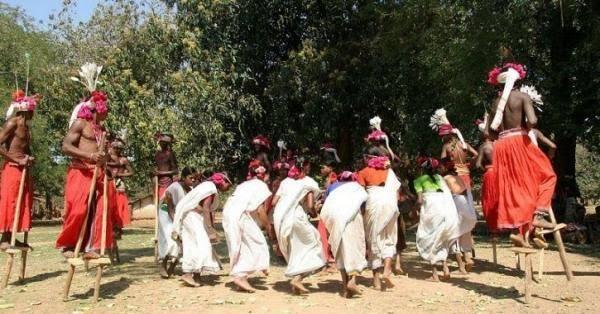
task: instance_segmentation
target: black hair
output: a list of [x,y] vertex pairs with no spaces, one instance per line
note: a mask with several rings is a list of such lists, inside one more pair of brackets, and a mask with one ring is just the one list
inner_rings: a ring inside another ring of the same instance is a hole
[[377,156],[382,156],[382,153],[380,148],[376,146],[371,145],[365,149],[365,153],[366,155]]
[[187,167],[187,166],[183,168],[181,172],[181,176],[184,178],[192,174],[195,174],[196,172],[196,170],[192,167]]

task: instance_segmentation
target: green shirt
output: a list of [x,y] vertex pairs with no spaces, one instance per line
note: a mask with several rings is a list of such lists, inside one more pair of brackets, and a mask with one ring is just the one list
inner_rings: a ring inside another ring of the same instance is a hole
[[428,175],[423,175],[414,180],[413,183],[415,189],[417,193],[432,192],[436,192],[441,189],[441,185],[440,182],[444,179],[440,176],[436,174],[435,176],[434,174],[435,181]]

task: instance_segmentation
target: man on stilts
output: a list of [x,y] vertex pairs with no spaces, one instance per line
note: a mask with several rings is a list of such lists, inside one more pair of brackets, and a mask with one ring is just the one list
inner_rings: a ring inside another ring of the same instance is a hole
[[[76,257],[73,252],[77,244],[81,228],[86,228],[82,246],[85,252],[84,259],[96,259],[100,257],[102,227],[104,167],[107,157],[105,152],[99,150],[101,140],[106,132],[102,124],[108,114],[108,101],[107,96],[104,92],[96,90],[97,74],[90,78],[82,77],[90,95],[75,107],[69,122],[69,129],[62,143],[62,151],[72,159],[67,172],[64,195],[65,201],[62,229],[56,241],[56,248],[61,249],[64,258]],[[106,248],[111,249],[113,241],[112,219],[108,219],[106,226]],[[88,195],[92,180],[95,167],[99,167],[96,181],[95,190],[92,195]],[[91,208],[87,208],[88,197],[93,198]],[[92,64],[87,64],[82,67],[82,71],[90,66],[97,67]],[[91,210],[88,221],[85,221],[87,210]],[[115,198],[108,195],[109,200]],[[112,217],[112,213],[108,213],[108,217]],[[109,210],[113,207],[109,204]],[[109,195],[112,190],[108,189]]]
[[165,132],[159,132],[156,136],[160,149],[155,155],[155,160],[156,168],[154,172],[158,180],[158,199],[162,199],[165,191],[170,184],[174,182],[174,178],[179,172],[176,156],[171,147],[175,137],[171,133]]
[[550,209],[552,196],[556,185],[556,175],[548,158],[532,141],[527,132],[537,125],[537,119],[531,99],[529,95],[513,88],[526,76],[526,71],[523,65],[515,63],[506,63],[502,68],[496,67],[488,73],[488,83],[504,89],[492,107],[492,118],[487,124],[485,134],[489,135],[491,131],[500,131],[498,139],[494,145],[492,164],[496,172],[498,194],[497,215],[497,228],[512,230],[511,239],[516,246],[529,246],[528,239],[523,237],[531,226],[548,229],[554,229],[556,225],[546,220]]
[[[6,121],[0,133],[0,153],[5,159],[2,168],[2,173],[0,181],[0,229],[2,233],[0,249],[5,250],[10,247],[11,236],[16,205],[23,171],[30,166],[34,159],[30,154],[31,135],[30,124],[37,102],[36,96],[26,96],[24,91],[19,90],[12,94],[12,101],[6,116]],[[31,212],[33,200],[33,186],[31,177],[27,174],[22,195],[20,213],[18,219],[17,232],[28,232],[31,227]],[[18,247],[24,247],[28,245],[17,240],[14,244]]]

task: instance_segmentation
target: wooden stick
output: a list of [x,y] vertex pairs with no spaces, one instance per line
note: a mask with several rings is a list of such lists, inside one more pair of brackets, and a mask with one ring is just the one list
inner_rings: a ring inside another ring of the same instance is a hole
[[154,236],[154,252],[155,262],[158,262],[158,225],[159,197],[158,192],[159,194],[158,176],[154,176],[154,181],[155,185],[154,194],[155,215]]
[[[98,175],[99,169],[98,165],[95,165],[91,183],[88,194],[88,199],[85,217],[79,232],[78,239],[75,249],[74,254],[74,258],[77,258],[81,248],[87,225],[87,223],[91,209],[93,197],[95,193],[96,187],[96,182]],[[63,293],[63,300],[67,302],[68,298],[69,292],[75,270],[75,265],[69,262],[69,270]],[[104,151],[105,141],[105,133],[102,133],[100,141],[100,146],[98,150],[100,152]]]
[[544,255],[545,249],[541,247],[539,259],[539,264],[538,275],[540,280],[544,279],[543,278],[544,268]]
[[8,255],[6,267],[6,274],[2,282],[2,288],[6,288],[7,287],[14,260],[14,253],[9,253]]
[[[104,173],[103,186],[103,204],[101,238],[101,242],[100,255],[102,258],[105,254],[107,226],[108,197],[107,195],[108,191],[108,176],[105,169]],[[102,264],[97,267],[97,271],[95,283],[94,296],[94,302],[98,302],[103,265]]]
[[[25,279],[26,266],[28,250],[25,250],[21,252],[21,273],[19,277],[20,282],[21,281]],[[24,232],[24,242],[27,246],[28,242],[28,232]]]
[[[13,223],[11,233],[11,239],[10,244],[11,248],[14,248],[16,244],[16,240],[17,232],[21,210],[22,199],[23,197],[25,183],[27,172],[27,167],[24,167],[21,174],[21,180],[19,184],[19,188],[16,205],[14,211]],[[10,251],[7,261],[5,278],[4,276],[2,283],[2,288],[6,288],[11,274],[14,261],[14,253]]]
[[531,300],[531,291],[530,289],[532,277],[531,266],[531,258],[530,254],[525,254],[525,284],[524,288],[525,296],[525,302],[530,304]]
[[[573,279],[573,274],[572,272],[569,264],[566,257],[566,253],[560,232],[560,230],[557,230],[553,232],[554,238],[559,249],[559,255],[568,281],[572,281]],[[552,208],[549,208],[549,212],[551,220],[552,223],[556,225],[557,223]]]
[[21,210],[22,200],[24,191],[25,183],[27,172],[27,167],[24,167],[22,171],[20,184],[19,185],[19,190],[16,205],[14,210],[14,214],[12,230],[11,237],[11,247],[14,247],[16,243],[16,236]]

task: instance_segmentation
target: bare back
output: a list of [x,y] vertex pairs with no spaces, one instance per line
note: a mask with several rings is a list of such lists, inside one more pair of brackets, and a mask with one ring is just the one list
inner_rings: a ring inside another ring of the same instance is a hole
[[463,181],[459,176],[451,175],[446,175],[444,178],[450,190],[453,195],[458,195],[463,194],[466,190],[466,186]]
[[177,169],[177,162],[174,153],[170,150],[164,150],[166,151],[161,150],[161,151],[156,152],[155,159],[156,164],[156,168],[158,172],[175,172]]
[[[521,91],[513,90],[510,94],[506,105],[504,111],[502,125],[502,130],[507,130],[517,128],[533,128],[537,123],[537,118],[534,111],[532,102],[529,96]],[[495,102],[492,111],[494,113],[498,105],[499,97]]]

